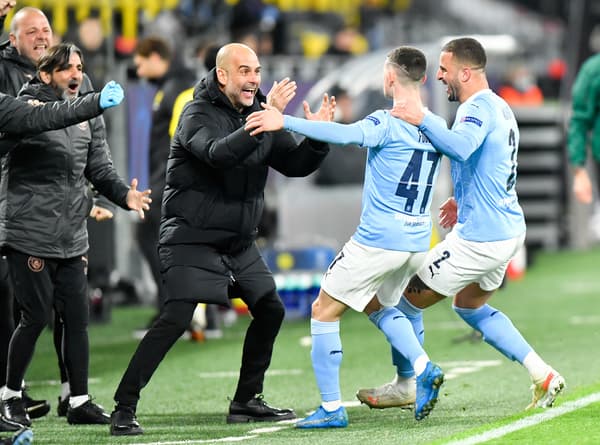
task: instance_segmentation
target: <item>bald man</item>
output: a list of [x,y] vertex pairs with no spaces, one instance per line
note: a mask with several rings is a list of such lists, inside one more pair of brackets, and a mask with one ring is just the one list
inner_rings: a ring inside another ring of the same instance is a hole
[[[261,67],[255,52],[245,45],[234,43],[223,46],[217,54],[216,65],[195,87],[193,99],[184,109],[171,144],[162,209],[159,248],[162,276],[167,289],[167,298],[159,317],[139,345],[115,393],[116,408],[112,414],[111,435],[142,435],[142,429],[136,419],[136,407],[143,389],[165,355],[189,325],[197,302],[228,305],[231,296],[239,296],[248,306],[252,319],[245,336],[240,373],[236,391],[230,404],[227,422],[275,421],[296,418],[294,410],[274,408],[265,403],[262,396],[264,376],[271,359],[274,343],[284,317],[284,307],[277,292],[272,274],[262,259],[255,241],[258,225],[264,206],[264,189],[269,168],[273,168],[286,176],[303,177],[316,170],[329,150],[327,144],[308,139],[298,144],[288,131],[273,131],[255,137],[243,128],[248,114],[261,109],[260,102],[267,102],[282,111],[295,94],[296,85],[287,78],[274,84],[266,98],[260,90]],[[313,114],[305,103],[305,117],[315,120],[332,120],[332,103],[325,95],[320,110]]]
[[47,18],[41,10],[31,7],[24,7],[15,13],[10,25],[9,41],[0,46],[0,92],[16,96],[24,83],[32,79],[37,72],[36,63],[52,44],[53,33]]

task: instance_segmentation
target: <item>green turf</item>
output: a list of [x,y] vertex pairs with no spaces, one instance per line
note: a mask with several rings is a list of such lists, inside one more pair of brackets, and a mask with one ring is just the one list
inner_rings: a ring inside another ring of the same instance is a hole
[[[447,380],[442,389],[439,403],[429,418],[420,422],[414,421],[412,412],[396,410],[369,410],[366,406],[349,407],[350,427],[341,430],[301,431],[287,426],[275,432],[252,432],[257,428],[269,427],[273,424],[227,425],[225,421],[228,399],[234,393],[243,335],[249,319],[242,316],[234,326],[226,330],[223,339],[197,343],[178,341],[143,392],[137,415],[146,432],[142,437],[118,438],[108,436],[108,426],[70,426],[55,414],[59,385],[48,382],[59,378],[49,331],[40,338],[27,378],[32,396],[52,400],[52,414],[34,422],[35,444],[67,444],[210,443],[293,444],[386,444],[439,444],[485,431],[543,411],[523,412],[530,399],[528,374],[520,365],[508,361],[485,343],[454,342],[470,331],[452,311],[448,301],[430,309],[425,313],[426,349],[433,360],[440,363],[446,372],[469,371]],[[598,274],[600,249],[583,252],[565,252],[539,255],[522,281],[510,283],[492,299],[492,304],[507,313],[538,352],[566,377],[568,389],[556,405],[600,391],[600,281]],[[301,416],[319,405],[319,397],[311,368],[309,347],[300,345],[301,338],[309,335],[309,320],[287,320],[278,339],[264,391],[266,400],[273,405],[294,407]],[[132,330],[145,324],[153,310],[146,308],[115,308],[110,324],[92,326],[90,330],[91,355],[90,374],[90,391],[99,403],[110,409],[115,388],[137,344],[131,336]],[[341,325],[344,354],[341,375],[343,400],[353,401],[357,388],[384,383],[393,377],[389,349],[382,334],[362,315],[348,312]],[[600,443],[600,428],[595,420],[600,417],[600,404],[596,404],[510,434],[488,443],[551,444]],[[472,366],[478,360],[490,366]],[[226,373],[218,378],[209,374]]]

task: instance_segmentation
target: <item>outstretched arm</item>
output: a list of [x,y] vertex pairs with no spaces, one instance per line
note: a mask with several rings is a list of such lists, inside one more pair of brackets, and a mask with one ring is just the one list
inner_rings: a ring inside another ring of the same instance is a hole
[[70,126],[80,122],[89,120],[101,114],[103,109],[118,105],[123,99],[123,91],[119,84],[110,81],[100,93],[93,93],[73,100],[57,102],[41,103],[36,101],[24,102],[13,97],[0,93],[0,132],[15,135],[38,133],[50,130],[54,130]]
[[266,131],[275,131],[284,129],[293,131],[319,141],[341,144],[357,144],[362,145],[364,138],[363,132],[358,124],[341,124],[330,121],[332,116],[331,103],[335,106],[335,98],[330,99],[325,95],[320,110],[313,114],[305,101],[304,108],[307,119],[298,118],[287,115],[283,115],[276,109],[266,104],[262,104],[265,110],[249,115],[245,128],[253,136]]

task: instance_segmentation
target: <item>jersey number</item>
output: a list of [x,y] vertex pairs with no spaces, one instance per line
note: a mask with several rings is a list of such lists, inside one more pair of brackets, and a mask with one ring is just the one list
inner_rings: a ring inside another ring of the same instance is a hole
[[[414,151],[411,159],[403,173],[397,187],[396,195],[406,198],[406,202],[404,210],[408,213],[412,213],[415,201],[417,199],[419,191],[419,179],[422,172],[423,156],[425,152],[421,151]],[[427,161],[431,162],[427,178],[427,183],[420,203],[419,212],[424,214],[429,202],[429,198],[440,156],[439,152],[427,152]]]
[[508,143],[510,148],[512,146],[511,159],[511,171],[509,176],[507,180],[506,191],[510,191],[515,185],[516,181],[516,172],[517,164],[516,160],[517,148],[516,142],[515,133],[512,128],[509,133]]

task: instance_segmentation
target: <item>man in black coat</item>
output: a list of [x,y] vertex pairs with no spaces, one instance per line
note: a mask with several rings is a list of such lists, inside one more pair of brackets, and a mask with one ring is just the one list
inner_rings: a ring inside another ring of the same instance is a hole
[[[195,88],[193,100],[185,106],[171,144],[162,207],[159,249],[162,276],[167,290],[167,299],[157,320],[140,343],[115,393],[116,406],[112,416],[110,433],[114,435],[131,435],[144,433],[134,415],[141,392],[168,351],[189,325],[196,304],[200,302],[227,305],[229,295],[239,295],[249,308],[252,318],[245,337],[238,386],[229,407],[227,422],[272,421],[296,418],[293,410],[270,407],[262,398],[264,375],[270,363],[274,342],[284,317],[284,307],[278,295],[272,274],[263,260],[255,242],[257,228],[264,206],[264,190],[270,166],[286,176],[305,176],[316,170],[330,149],[326,144],[308,139],[298,144],[290,133],[282,131],[252,137],[244,128],[246,117],[267,101],[282,110],[295,94],[295,83],[286,80],[275,85],[266,99],[260,91],[260,65],[255,52],[244,44],[227,44],[218,51],[216,67]],[[332,120],[332,104],[325,97],[321,109],[314,115],[306,108],[307,119]]]
[[[2,394],[1,414],[3,419],[26,426],[32,425],[22,397],[21,384],[33,354],[37,339],[48,322],[52,310],[56,311],[64,323],[64,357],[71,389],[67,419],[70,424],[108,423],[109,417],[98,404],[93,403],[88,393],[89,350],[87,329],[89,316],[86,275],[88,243],[86,221],[91,206],[88,183],[92,183],[98,191],[123,208],[136,210],[142,218],[150,203],[150,190],[136,191],[137,180],[133,180],[130,188],[121,179],[113,167],[105,137],[103,118],[99,117],[67,128],[22,138],[3,161],[0,200],[0,243],[5,249],[12,281],[15,285],[15,296],[21,308],[21,320],[10,341],[6,387]],[[83,78],[83,61],[80,50],[72,44],[61,44],[49,49],[39,62],[39,75],[23,87],[19,96],[24,100],[53,101],[64,97],[77,98]]]
[[[63,128],[81,122],[89,120],[97,116],[105,109],[119,104],[123,98],[122,87],[114,82],[109,82],[101,92],[90,94],[72,101],[51,102],[43,104],[38,102],[32,103],[27,103],[7,95],[0,93],[0,155],[5,155],[16,141],[12,140],[4,147],[5,142],[16,136],[21,137],[28,133],[36,133]],[[0,439],[0,443],[16,443],[32,433],[29,430],[25,431],[21,425],[5,419],[0,415],[0,432],[17,432],[13,438]],[[4,334],[8,336],[12,335],[12,331]],[[11,309],[1,308],[10,313]]]
[[[7,42],[0,44],[0,92],[16,96],[24,84],[36,77],[38,60],[45,54],[52,42],[53,32],[49,22],[44,12],[37,8],[27,6],[18,10],[11,20],[9,38]],[[59,318],[55,317],[53,334],[55,347],[58,359],[61,382],[61,392],[57,409],[59,416],[65,416],[68,408],[68,398],[70,391],[67,373],[62,354],[62,322]],[[6,357],[9,340],[15,325],[18,321],[18,312],[13,321],[11,310],[0,311],[0,384],[3,385],[5,381]],[[0,302],[1,308],[10,308],[13,304],[13,292],[9,278],[6,262],[0,258]],[[50,405],[45,401],[32,399],[24,392],[28,414],[33,418],[41,417],[49,411]],[[94,196],[94,199],[99,198],[100,204],[93,207],[91,216],[96,217],[98,209],[104,208],[108,209],[113,206],[100,196]],[[79,89],[81,93],[88,93],[94,89],[88,77],[84,74],[82,84]],[[94,262],[92,258],[91,270],[94,270]],[[4,17],[0,17],[0,24],[4,21]],[[0,13],[7,11],[0,7]]]

